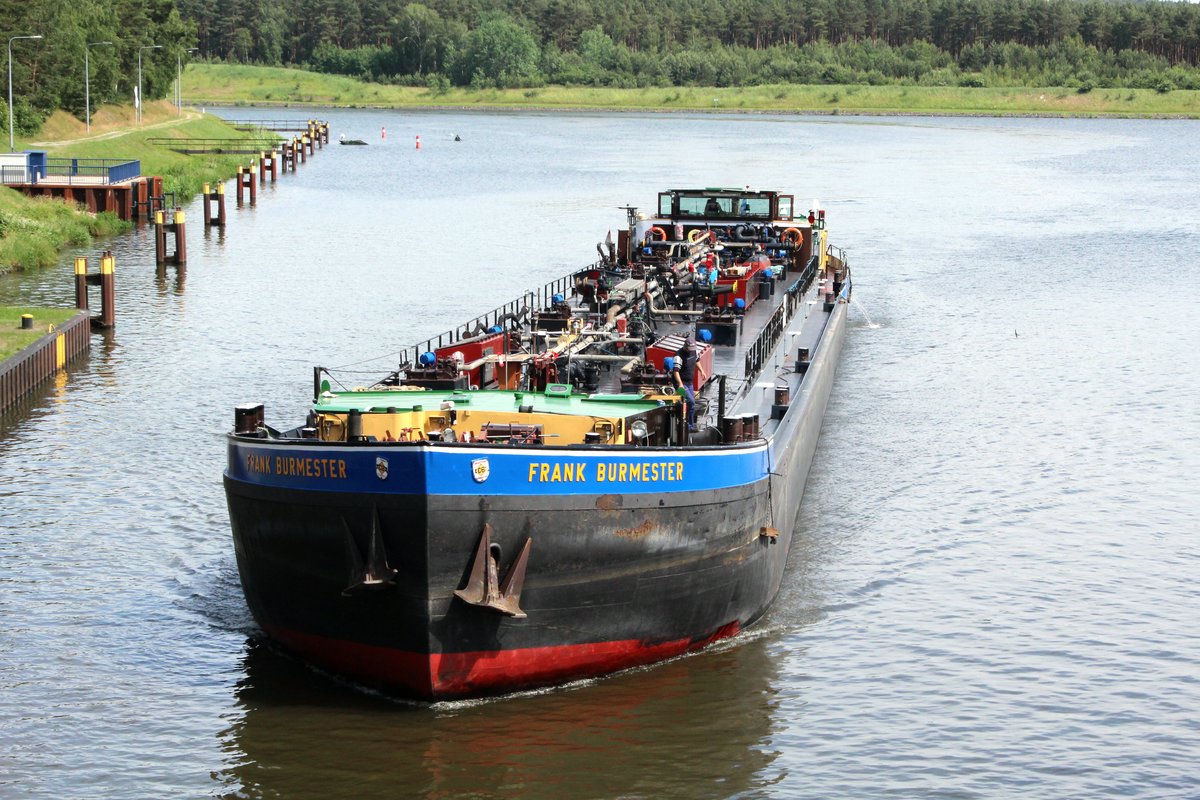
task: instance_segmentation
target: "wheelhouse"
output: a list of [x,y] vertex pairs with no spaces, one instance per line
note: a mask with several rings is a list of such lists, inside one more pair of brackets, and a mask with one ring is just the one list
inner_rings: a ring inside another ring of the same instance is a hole
[[794,216],[794,196],[768,191],[752,191],[748,189],[714,188],[699,189],[676,189],[659,193],[658,215],[674,221],[701,219],[712,219],[750,221],[792,221]]

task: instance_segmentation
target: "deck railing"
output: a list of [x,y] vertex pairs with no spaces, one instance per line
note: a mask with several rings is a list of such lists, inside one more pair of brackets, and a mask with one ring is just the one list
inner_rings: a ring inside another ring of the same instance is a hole
[[581,270],[599,269],[603,262],[596,262],[552,281],[537,290],[527,292],[521,296],[478,317],[463,325],[401,351],[401,364],[416,364],[421,353],[435,350],[478,335],[495,326],[504,327],[504,323],[510,319],[524,323],[532,312],[548,309],[556,293],[569,297],[574,291],[574,275]]
[[0,168],[0,182],[12,185],[27,185],[42,182],[60,185],[107,185],[131,180],[140,176],[140,161],[112,159],[52,157],[45,159],[44,163],[25,166]]
[[759,374],[767,357],[773,349],[794,315],[804,294],[811,284],[816,275],[819,259],[813,256],[798,277],[787,289],[783,301],[775,310],[745,354],[744,377],[747,384]]
[[4,166],[0,167],[0,184],[7,185],[23,185],[31,182],[30,177],[30,171],[27,167],[23,166]]

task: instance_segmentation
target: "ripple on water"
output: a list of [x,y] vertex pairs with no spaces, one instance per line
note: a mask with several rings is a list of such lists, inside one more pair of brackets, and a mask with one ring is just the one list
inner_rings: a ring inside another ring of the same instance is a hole
[[[1176,121],[945,120],[657,115],[421,114],[339,109],[339,129],[388,132],[398,144],[424,131],[426,147],[332,148],[237,215],[228,235],[195,233],[189,270],[155,275],[145,228],[117,241],[122,302],[117,332],[95,339],[91,356],[0,424],[0,795],[59,797],[327,796],[766,798],[823,797],[1197,797],[1200,700],[1195,478],[1200,462],[1200,368],[1194,338],[1199,199],[1185,165],[1197,163],[1196,123]],[[857,302],[779,602],[752,634],[698,656],[556,690],[472,703],[404,704],[346,686],[263,645],[240,593],[220,480],[230,405],[261,400],[273,421],[302,416],[314,362],[390,370],[400,349],[582,262],[627,202],[651,202],[657,186],[748,184],[826,196],[835,243],[850,245]],[[0,301],[71,305],[70,259],[42,274],[0,278]],[[381,170],[395,179],[371,195],[345,195],[345,185],[372,185]],[[469,237],[447,236],[447,218]]]

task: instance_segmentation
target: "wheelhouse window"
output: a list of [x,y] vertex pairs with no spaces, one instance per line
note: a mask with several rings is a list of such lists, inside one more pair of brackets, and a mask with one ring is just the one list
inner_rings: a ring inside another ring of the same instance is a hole
[[722,216],[730,216],[733,208],[733,199],[726,197],[715,197],[700,195],[680,195],[679,200],[679,216],[709,217]]
[[659,208],[658,212],[659,216],[666,217],[672,216],[672,195],[669,193],[659,193]]
[[755,217],[765,219],[769,219],[771,214],[770,199],[762,197],[742,197],[739,202],[737,217]]
[[791,220],[793,217],[793,196],[785,195],[778,196],[778,218],[781,220]]

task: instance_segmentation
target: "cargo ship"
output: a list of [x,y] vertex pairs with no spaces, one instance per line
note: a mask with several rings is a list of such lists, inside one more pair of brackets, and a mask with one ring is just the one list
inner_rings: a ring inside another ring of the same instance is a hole
[[846,254],[828,241],[824,209],[796,212],[794,196],[774,191],[710,188],[662,191],[652,214],[628,206],[622,229],[597,245],[598,260],[446,333],[404,350],[395,369],[364,386],[341,390],[336,372],[314,366],[312,410],[290,430],[268,426],[262,403],[236,406],[224,480],[238,568],[248,606],[267,637],[319,667],[385,692],[429,700],[496,694],[593,677],[681,655],[735,635],[761,619],[779,591],[801,501],[845,335],[852,284]]

